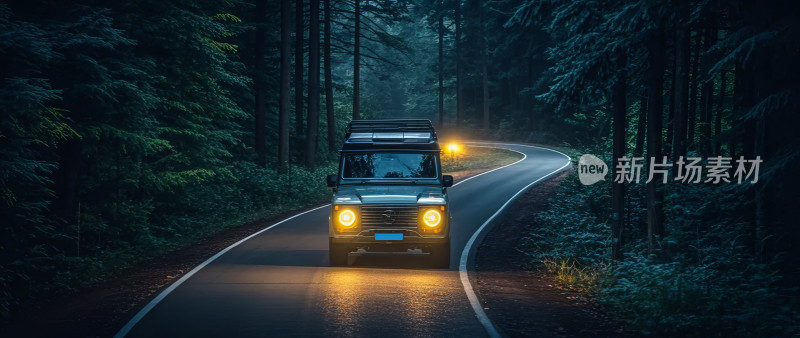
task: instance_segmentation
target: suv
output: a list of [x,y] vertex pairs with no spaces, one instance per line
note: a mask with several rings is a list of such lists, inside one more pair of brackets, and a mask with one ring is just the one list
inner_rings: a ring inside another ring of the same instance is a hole
[[332,266],[347,265],[348,253],[362,248],[369,252],[404,252],[410,249],[420,249],[428,254],[435,267],[448,268],[450,260],[450,215],[446,188],[453,185],[453,177],[441,174],[440,155],[441,151],[434,128],[429,120],[357,120],[349,123],[345,133],[345,140],[341,150],[339,174],[326,177],[328,186],[334,188],[329,221],[329,246],[330,262]]

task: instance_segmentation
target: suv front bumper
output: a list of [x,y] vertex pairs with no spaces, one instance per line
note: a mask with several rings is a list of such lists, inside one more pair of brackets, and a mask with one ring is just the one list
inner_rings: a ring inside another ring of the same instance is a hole
[[[425,236],[420,236],[418,232],[411,230],[399,230],[382,229],[378,230],[365,230],[357,235],[334,235],[331,239],[331,243],[339,245],[349,246],[355,249],[364,249],[368,251],[381,252],[391,252],[404,251],[408,249],[416,249],[429,250],[431,246],[446,243],[449,239],[449,235]],[[375,239],[375,233],[403,233],[403,240],[379,240]]]

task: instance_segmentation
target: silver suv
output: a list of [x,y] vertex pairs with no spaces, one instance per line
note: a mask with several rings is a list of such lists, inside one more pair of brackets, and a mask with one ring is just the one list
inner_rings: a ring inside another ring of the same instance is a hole
[[329,246],[330,262],[332,266],[347,265],[349,252],[361,249],[371,252],[404,252],[410,249],[419,249],[428,254],[433,265],[440,268],[448,268],[450,261],[450,213],[446,188],[453,185],[453,176],[441,175],[440,150],[435,130],[429,120],[355,120],[348,125],[340,157],[339,174],[326,177],[328,186],[334,188],[329,221]]

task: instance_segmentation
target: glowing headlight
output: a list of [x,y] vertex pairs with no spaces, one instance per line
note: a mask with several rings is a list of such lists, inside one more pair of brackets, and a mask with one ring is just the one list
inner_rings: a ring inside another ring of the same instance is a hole
[[348,209],[341,211],[338,216],[339,223],[345,227],[349,227],[355,224],[356,217],[353,211]]
[[438,226],[441,222],[441,214],[439,211],[431,209],[431,210],[426,211],[423,215],[423,221],[426,225],[430,227],[434,227]]

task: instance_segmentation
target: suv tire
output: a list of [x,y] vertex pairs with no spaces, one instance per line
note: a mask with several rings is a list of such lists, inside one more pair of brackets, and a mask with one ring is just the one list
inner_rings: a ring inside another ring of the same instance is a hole
[[449,269],[450,265],[450,239],[448,238],[445,242],[441,244],[437,244],[432,246],[430,255],[431,262],[435,268]]
[[333,243],[332,237],[329,241],[329,258],[331,266],[346,266],[348,262],[348,256],[350,249],[342,245],[338,245]]

